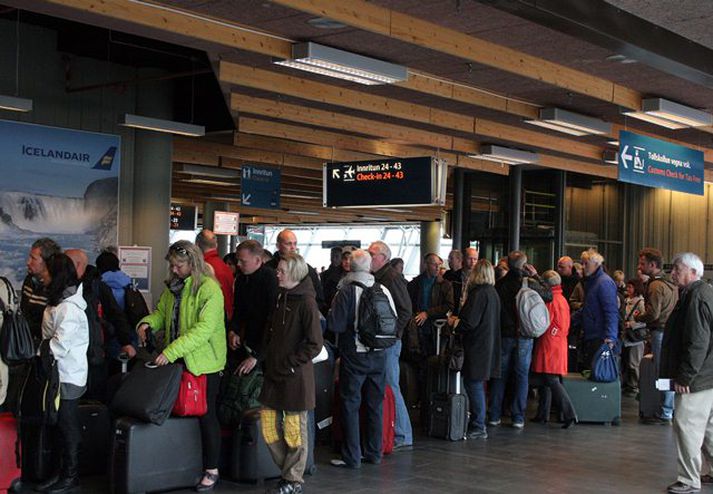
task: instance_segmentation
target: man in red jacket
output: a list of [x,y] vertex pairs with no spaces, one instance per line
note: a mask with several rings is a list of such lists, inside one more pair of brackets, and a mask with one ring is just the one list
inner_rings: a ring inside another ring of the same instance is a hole
[[227,321],[232,320],[233,310],[233,295],[234,277],[232,271],[218,254],[216,235],[209,229],[203,229],[196,237],[196,245],[200,248],[204,255],[204,260],[213,268],[216,278],[220,284],[223,293],[224,299],[225,316]]

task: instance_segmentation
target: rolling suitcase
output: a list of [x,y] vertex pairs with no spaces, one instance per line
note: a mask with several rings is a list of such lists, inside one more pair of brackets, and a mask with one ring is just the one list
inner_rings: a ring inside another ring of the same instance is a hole
[[233,440],[233,447],[231,477],[240,481],[255,482],[259,484],[267,479],[281,477],[281,471],[274,462],[263,437],[261,427],[260,413],[259,409],[245,411],[240,426],[236,431]]
[[395,428],[396,412],[395,399],[393,391],[389,385],[385,385],[385,390],[382,411],[383,426],[382,433],[382,454],[390,454],[393,452],[395,436]]
[[81,476],[105,475],[107,471],[109,454],[111,449],[111,439],[112,431],[110,415],[107,406],[99,402],[81,402],[78,407],[82,437],[79,458],[79,470]]
[[52,448],[52,429],[35,419],[20,419],[21,466],[22,472],[22,480],[37,483],[42,482],[50,478],[57,468],[57,463]]
[[642,358],[639,371],[639,414],[641,418],[653,418],[658,414],[660,407],[660,392],[656,388],[656,371],[652,354],[648,354]]
[[569,374],[563,378],[563,384],[575,409],[579,422],[589,422],[619,425],[621,418],[621,388],[619,380],[607,383],[595,382],[586,379],[579,374]]
[[314,411],[314,418],[317,434],[321,438],[329,438],[330,434],[330,427],[333,422],[333,412],[335,389],[335,362],[331,355],[328,359],[313,365],[316,391],[316,405]]
[[460,372],[457,372],[455,392],[436,393],[431,400],[429,408],[429,425],[428,432],[431,437],[453,441],[464,440],[467,432],[468,418],[468,398],[460,391]]
[[419,385],[417,372],[413,364],[404,360],[399,361],[400,373],[399,385],[407,408],[410,409],[416,406],[418,402],[418,397]]
[[20,465],[20,448],[17,431],[17,423],[14,417],[9,413],[1,413],[0,418],[0,457],[0,493],[4,493],[11,488],[16,480],[20,478],[21,474]]
[[203,469],[200,426],[198,418],[168,418],[161,426],[126,417],[116,419],[112,446],[110,480],[111,492],[115,494],[132,494],[192,487],[200,481]]

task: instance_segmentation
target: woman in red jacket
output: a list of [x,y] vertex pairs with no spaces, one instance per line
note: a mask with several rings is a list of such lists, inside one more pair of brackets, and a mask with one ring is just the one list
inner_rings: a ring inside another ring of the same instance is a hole
[[539,388],[540,400],[537,415],[532,421],[546,423],[549,419],[551,402],[553,397],[564,418],[563,428],[568,428],[577,422],[576,412],[564,387],[561,382],[561,377],[567,373],[568,361],[568,344],[567,340],[570,324],[570,309],[567,301],[562,294],[561,279],[560,275],[555,271],[550,270],[543,274],[544,281],[551,286],[553,294],[553,301],[547,304],[550,316],[550,325],[546,332],[536,340],[531,367],[532,372],[538,375],[543,385]]

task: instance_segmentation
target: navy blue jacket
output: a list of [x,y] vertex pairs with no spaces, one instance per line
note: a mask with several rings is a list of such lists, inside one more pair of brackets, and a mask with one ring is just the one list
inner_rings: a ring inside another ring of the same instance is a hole
[[609,339],[617,341],[618,331],[619,315],[617,299],[617,290],[616,285],[612,278],[599,267],[595,273],[590,276],[584,278],[585,298],[583,307],[574,316],[574,320],[582,324],[584,341]]

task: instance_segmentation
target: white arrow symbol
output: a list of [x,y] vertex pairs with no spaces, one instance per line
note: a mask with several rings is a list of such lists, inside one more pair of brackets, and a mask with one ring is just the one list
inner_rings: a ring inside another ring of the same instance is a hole
[[250,203],[251,198],[251,194],[242,194],[242,201],[241,201],[243,205],[251,205],[251,201]]
[[333,169],[332,172],[332,178],[335,179],[340,179],[340,170],[338,169]]
[[628,169],[629,167],[627,163],[627,161],[633,160],[633,156],[627,153],[629,145],[625,145],[620,153],[621,162],[624,167],[624,168]]

